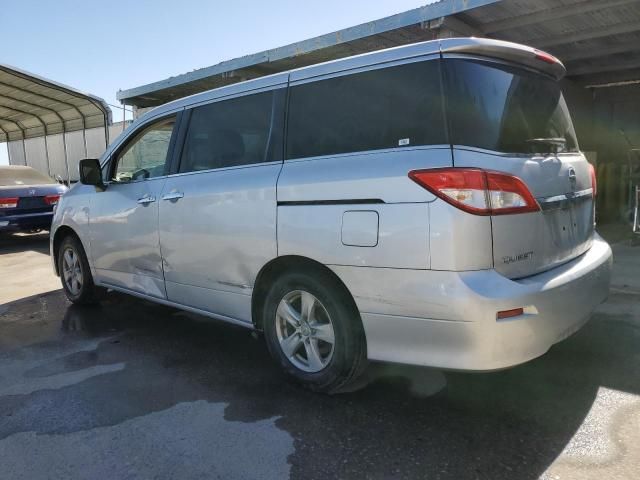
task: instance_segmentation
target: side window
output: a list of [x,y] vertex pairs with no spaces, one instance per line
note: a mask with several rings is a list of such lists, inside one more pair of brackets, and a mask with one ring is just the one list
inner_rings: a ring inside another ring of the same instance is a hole
[[298,85],[290,89],[287,152],[288,159],[399,147],[447,143],[443,112],[439,60],[429,60],[353,74]]
[[246,165],[282,159],[282,126],[285,89],[280,89],[217,102],[194,108],[192,114],[182,153],[179,172],[187,172],[214,169],[232,166]]
[[153,124],[134,136],[117,155],[115,161],[115,166],[112,171],[111,181],[123,183],[157,177],[164,175],[170,142],[175,123],[175,117],[171,117]]

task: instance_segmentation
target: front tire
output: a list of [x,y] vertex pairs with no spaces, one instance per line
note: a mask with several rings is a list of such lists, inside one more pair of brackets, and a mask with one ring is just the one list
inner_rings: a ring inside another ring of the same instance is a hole
[[98,288],[94,284],[86,254],[80,242],[76,237],[69,235],[63,239],[58,252],[57,264],[64,292],[67,298],[75,304],[85,305],[97,303],[98,299]]
[[289,376],[313,391],[331,393],[341,389],[358,377],[366,366],[366,344],[360,316],[350,295],[329,274],[319,273],[312,275],[293,271],[283,275],[274,282],[266,296],[263,321],[264,334],[271,355]]

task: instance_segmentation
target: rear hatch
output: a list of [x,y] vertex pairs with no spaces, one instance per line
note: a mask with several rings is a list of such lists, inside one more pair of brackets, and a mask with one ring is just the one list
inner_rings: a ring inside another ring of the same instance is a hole
[[571,119],[557,79],[548,74],[548,63],[556,60],[551,57],[543,58],[547,73],[531,69],[531,50],[525,50],[528,65],[513,63],[513,50],[509,50],[509,61],[493,58],[455,54],[444,55],[443,67],[447,112],[455,167],[470,167],[504,172],[522,179],[540,206],[540,211],[491,216],[494,268],[509,278],[520,278],[546,270],[577,257],[590,247],[594,228],[594,208],[591,169],[584,156],[580,153]]

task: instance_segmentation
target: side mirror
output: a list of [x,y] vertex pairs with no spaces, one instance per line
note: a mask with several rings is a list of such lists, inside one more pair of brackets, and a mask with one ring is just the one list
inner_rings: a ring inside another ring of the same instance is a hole
[[98,159],[82,159],[79,164],[79,174],[81,183],[87,185],[92,185],[97,187],[104,188],[104,184],[102,180],[102,174],[100,166]]

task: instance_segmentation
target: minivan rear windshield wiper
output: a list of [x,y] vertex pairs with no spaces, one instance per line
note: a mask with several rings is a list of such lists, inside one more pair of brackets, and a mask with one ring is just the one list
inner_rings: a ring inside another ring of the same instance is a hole
[[567,142],[565,138],[559,137],[550,137],[546,138],[542,137],[543,138],[535,138],[526,140],[527,143],[535,145],[546,145],[552,147],[552,152],[557,153],[565,148]]

